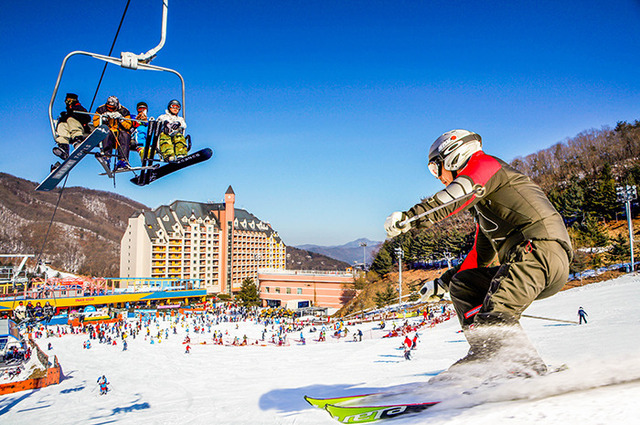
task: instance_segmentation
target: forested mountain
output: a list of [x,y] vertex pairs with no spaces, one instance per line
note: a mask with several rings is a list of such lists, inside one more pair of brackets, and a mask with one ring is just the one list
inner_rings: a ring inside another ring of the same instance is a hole
[[[514,159],[510,165],[527,175],[540,185],[556,208],[560,212],[568,226],[574,249],[610,246],[609,252],[586,256],[582,251],[577,251],[573,266],[574,270],[628,259],[629,243],[619,232],[615,238],[607,232],[606,221],[624,218],[624,207],[616,198],[616,187],[622,185],[640,185],[640,120],[633,123],[619,122],[614,129],[606,128],[589,130],[532,154]],[[429,229],[411,231],[382,244],[370,269],[378,274],[385,274],[392,270],[396,261],[394,249],[402,245],[408,266],[417,265],[434,258],[443,258],[446,252],[457,256],[466,254],[472,246],[475,227],[469,213],[452,217]]]
[[45,192],[35,192],[36,183],[0,172],[0,250],[2,254],[15,253],[38,255],[42,251],[41,260],[50,261],[53,268],[74,273],[110,277],[119,275],[120,242],[129,218],[135,211],[148,208],[142,204],[114,193],[92,190],[80,187],[65,188],[52,224],[51,220],[59,195],[59,191]]
[[[54,269],[79,274],[106,277],[119,277],[120,242],[130,216],[138,211],[149,208],[142,204],[114,193],[75,187],[65,188],[52,224],[51,220],[58,198],[59,191],[45,192],[35,192],[36,183],[0,172],[0,254],[32,254],[38,256],[42,250],[41,260],[50,262]],[[313,270],[344,270],[349,264],[318,254],[294,248],[287,247],[287,268]]]

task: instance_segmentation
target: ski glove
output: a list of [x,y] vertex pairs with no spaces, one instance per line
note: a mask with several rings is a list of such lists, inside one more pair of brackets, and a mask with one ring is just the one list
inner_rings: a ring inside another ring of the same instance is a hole
[[402,233],[407,232],[410,228],[409,224],[400,227],[400,222],[404,219],[405,213],[397,211],[390,214],[387,218],[385,222],[385,229],[387,233],[388,238],[394,238]]

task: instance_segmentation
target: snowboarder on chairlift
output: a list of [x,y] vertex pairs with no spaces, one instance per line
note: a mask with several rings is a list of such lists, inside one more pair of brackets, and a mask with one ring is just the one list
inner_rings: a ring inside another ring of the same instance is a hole
[[118,161],[116,164],[116,169],[128,167],[129,161],[128,162],[130,148],[131,138],[130,130],[132,126],[132,122],[130,119],[130,114],[128,109],[120,105],[118,98],[115,96],[109,96],[106,103],[97,108],[93,120],[94,127],[97,127],[103,123],[107,124],[110,130],[107,136],[102,143],[102,153],[108,162],[112,154],[112,149],[116,149]]
[[[520,326],[519,321],[521,314],[534,300],[549,297],[558,292],[567,281],[572,252],[571,243],[562,218],[549,201],[539,186],[498,158],[485,154],[482,149],[482,139],[478,134],[464,130],[452,130],[440,136],[431,146],[428,157],[428,169],[447,187],[407,211],[392,213],[384,223],[388,237],[392,238],[415,227],[425,228],[461,211],[471,211],[477,224],[473,248],[462,263],[448,270],[434,282],[449,292],[466,338],[470,346],[469,353],[448,370],[464,374],[466,364],[492,361],[490,369],[495,373],[531,372],[541,374],[546,372],[546,366]],[[491,266],[496,257],[501,265]],[[513,371],[514,364],[522,370]],[[510,369],[500,371],[500,366]],[[416,217],[412,222],[404,221]]]
[[84,135],[90,131],[88,125],[91,120],[90,115],[86,114],[87,110],[82,106],[78,100],[78,95],[74,93],[67,93],[65,97],[65,103],[66,109],[60,113],[56,127],[56,140],[57,146],[53,148],[53,153],[64,161],[68,158],[70,150],[69,145],[71,144],[75,147],[81,143],[84,139]]
[[183,117],[178,115],[181,109],[181,105],[179,101],[175,99],[170,101],[164,114],[160,115],[157,120],[160,124],[161,132],[159,139],[158,146],[163,159],[170,162],[174,161],[187,155],[188,151],[188,146],[184,134],[186,130],[186,123]]
[[132,122],[132,130],[133,128],[131,145],[139,154],[143,161],[144,149],[148,132],[148,105],[144,102],[139,102],[136,107],[137,114],[135,118],[137,120]]
[[27,309],[23,301],[20,301],[18,306],[14,309],[14,315],[17,320],[21,322],[27,318]]
[[45,305],[43,308],[43,312],[45,319],[47,323],[50,322],[50,321],[54,314],[54,310],[49,301],[46,301]]

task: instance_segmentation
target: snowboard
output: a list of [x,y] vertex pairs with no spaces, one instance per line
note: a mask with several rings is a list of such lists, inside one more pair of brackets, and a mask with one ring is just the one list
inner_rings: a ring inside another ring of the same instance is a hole
[[133,178],[129,181],[139,186],[144,186],[158,179],[174,172],[198,163],[203,162],[211,158],[213,152],[210,148],[206,148],[172,162],[166,164],[162,166],[144,171],[141,175]]
[[79,145],[73,151],[65,161],[58,167],[51,172],[36,188],[37,191],[49,191],[55,188],[64,177],[94,148],[105,139],[108,134],[109,130],[107,126],[103,124],[98,127]]

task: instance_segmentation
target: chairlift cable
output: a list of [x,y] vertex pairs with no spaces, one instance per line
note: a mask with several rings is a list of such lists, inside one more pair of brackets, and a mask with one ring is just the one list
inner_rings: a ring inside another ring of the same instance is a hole
[[[59,206],[61,200],[62,194],[67,183],[68,175],[67,175],[61,188],[51,219],[41,247],[39,252],[36,258],[36,266],[39,265],[40,259],[43,253],[53,222],[56,213]],[[14,292],[12,307],[11,311],[15,311],[16,296]],[[25,301],[26,299],[26,287],[25,289]],[[28,286],[28,279],[25,285]]]
[[[38,265],[42,256],[50,231],[66,185],[68,178],[68,173],[61,188],[49,225],[39,253],[36,259],[36,265]],[[130,4],[130,0],[127,0],[126,5],[113,41],[108,55],[110,56],[114,48],[120,31]],[[96,98],[108,64],[106,62],[104,67],[93,97],[89,111],[92,110]],[[16,298],[14,294],[14,300],[12,310],[15,306]]]
[[[126,15],[130,2],[130,0],[127,0],[127,2],[116,33],[110,49],[108,55],[111,56],[117,40],[118,36]],[[92,110],[95,101],[102,81],[105,74],[108,63],[105,63],[95,92],[90,106],[89,110]]]

